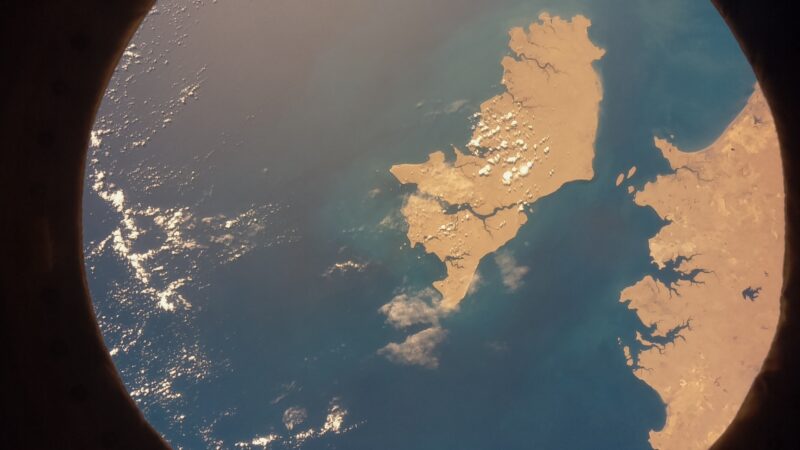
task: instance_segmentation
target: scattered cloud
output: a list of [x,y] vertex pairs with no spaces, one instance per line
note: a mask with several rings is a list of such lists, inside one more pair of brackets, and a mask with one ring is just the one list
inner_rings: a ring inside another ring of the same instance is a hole
[[454,114],[470,107],[469,100],[465,99],[457,99],[445,104],[442,100],[433,100],[429,102],[421,102],[417,104],[417,109],[426,106],[428,110],[425,114],[426,116],[434,118],[434,119],[444,115]]
[[503,284],[512,292],[517,290],[522,286],[524,276],[529,272],[529,267],[518,265],[517,261],[509,251],[499,251],[495,257],[495,261],[500,271]]
[[408,365],[418,365],[427,368],[434,369],[438,367],[439,362],[437,357],[434,353],[437,346],[445,339],[447,332],[440,327],[434,326],[409,336],[401,343],[390,343],[378,351],[379,354],[385,356],[391,361],[399,364]]
[[239,442],[234,445],[238,448],[255,449],[268,449],[270,446],[270,444],[280,439],[279,435],[273,433],[268,435],[258,436],[254,437],[250,442]]
[[360,273],[365,271],[370,263],[362,263],[352,260],[348,260],[341,262],[335,263],[329,267],[323,272],[322,276],[326,278],[330,278],[335,275],[340,274],[342,275],[353,272]]
[[400,214],[399,210],[394,210],[389,213],[378,223],[377,228],[381,230],[403,230],[404,220]]
[[288,407],[284,412],[282,420],[284,425],[286,429],[290,431],[297,426],[303,423],[307,419],[308,415],[306,409],[297,406]]
[[509,348],[508,343],[501,341],[490,341],[485,344],[488,349],[496,353],[504,353],[508,352]]
[[[139,284],[138,291],[152,299],[160,310],[168,312],[191,309],[191,302],[183,295],[184,287],[195,279],[199,271],[210,266],[232,263],[259,246],[270,246],[287,238],[285,242],[293,241],[293,237],[276,234],[271,241],[266,225],[283,209],[280,205],[270,204],[251,208],[236,215],[219,214],[205,217],[198,216],[187,206],[164,208],[152,206],[143,207],[139,202],[130,200],[116,182],[109,179],[110,175],[92,165],[92,190],[118,214],[119,224],[103,239],[98,242],[91,241],[85,251],[90,270],[94,267],[92,263],[100,258],[109,250],[123,263],[127,265],[133,281]],[[100,131],[93,132],[98,145],[102,144]],[[166,265],[173,266],[172,270],[164,271]],[[175,260],[188,264],[175,264]]]
[[[342,434],[357,428],[358,424],[345,426],[345,422],[348,412],[341,404],[339,398],[333,398],[328,405],[327,414],[322,425],[316,428],[313,427],[284,436],[273,433],[256,436],[249,440],[234,443],[234,447],[246,450],[269,449],[271,444],[279,444],[284,448],[300,448],[308,441],[328,435],[335,435]],[[291,433],[292,429],[305,422],[308,416],[305,409],[295,407],[287,409],[282,420],[287,429]],[[287,414],[290,421],[287,424]]]
[[413,293],[401,293],[392,298],[392,300],[381,307],[378,311],[386,316],[386,322],[399,329],[419,324],[438,325],[439,317],[444,314],[439,305],[439,295],[431,288],[427,288]]
[[472,295],[480,289],[483,284],[483,280],[482,276],[480,272],[476,271],[470,284],[468,288],[467,295]]
[[292,393],[296,391],[300,390],[300,388],[296,381],[292,381],[289,383],[281,384],[281,388],[279,394],[275,398],[271,400],[270,404],[274,405],[280,402]]
[[451,114],[459,111],[468,104],[468,100],[464,99],[460,99],[453,101],[445,106],[443,110],[445,114]]

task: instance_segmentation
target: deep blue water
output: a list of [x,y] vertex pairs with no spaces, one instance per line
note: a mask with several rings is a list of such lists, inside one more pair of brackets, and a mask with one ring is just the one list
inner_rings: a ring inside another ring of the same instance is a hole
[[[125,165],[146,162],[167,170],[196,171],[190,182],[167,182],[148,191],[132,188],[125,194],[141,205],[191,204],[198,214],[225,213],[275,201],[287,206],[275,223],[292,228],[299,238],[290,244],[258,247],[236,262],[202,271],[203,282],[183,288],[194,303],[192,321],[175,325],[168,314],[150,321],[145,333],[155,349],[177,338],[174,329],[183,327],[218,367],[204,380],[178,379],[174,386],[184,394],[176,406],[150,405],[147,418],[177,447],[208,448],[199,431],[213,422],[212,435],[228,445],[272,432],[286,434],[280,419],[287,405],[307,408],[309,425],[319,427],[333,397],[348,410],[345,426],[359,424],[355,430],[308,441],[303,448],[374,449],[648,449],[647,432],[662,426],[666,412],[656,393],[632,375],[617,340],[632,343],[635,332],[647,330],[618,299],[621,289],[654,272],[646,242],[663,224],[652,210],[635,206],[624,189],[613,186],[617,173],[638,166],[633,182],[638,188],[669,168],[652,144],[653,135],[669,136],[681,147],[696,150],[710,143],[744,104],[755,80],[739,49],[710,3],[690,1],[417,1],[345,2],[341,5],[240,2],[221,2],[192,12],[184,45],[169,48],[169,64],[129,85],[132,111],[145,116],[149,110],[140,100],[162,96],[184,72],[206,65],[199,96],[140,151],[119,155],[117,183],[125,185]],[[508,27],[529,24],[543,10],[566,16],[581,12],[593,21],[589,37],[608,52],[597,65],[604,89],[593,181],[572,183],[534,204],[528,223],[504,249],[529,268],[521,288],[511,293],[503,286],[493,257],[485,258],[479,269],[483,283],[442,326],[448,331],[437,370],[397,365],[376,354],[377,349],[408,334],[388,327],[377,309],[400,291],[424,288],[443,276],[443,266],[419,249],[408,249],[403,229],[378,226],[382,219],[397,212],[408,189],[400,187],[387,171],[393,163],[421,161],[433,150],[468,141],[470,115],[480,102],[499,92],[500,59],[506,52]],[[96,266],[90,282],[99,310],[114,311],[113,280],[130,275],[110,263]],[[103,239],[116,218],[108,206],[87,190],[86,241]],[[365,271],[326,278],[320,275],[333,263],[351,259],[370,263]],[[158,34],[167,21],[155,16],[139,35]],[[436,113],[460,98],[468,105],[452,114]],[[292,382],[296,388],[275,405],[272,401]],[[122,354],[115,359],[121,368],[136,358]],[[112,149],[127,136],[108,137]],[[139,380],[130,374],[125,381],[132,387]],[[201,164],[192,158],[212,152]],[[164,52],[166,39],[153,47]],[[187,417],[176,425],[178,412]]]

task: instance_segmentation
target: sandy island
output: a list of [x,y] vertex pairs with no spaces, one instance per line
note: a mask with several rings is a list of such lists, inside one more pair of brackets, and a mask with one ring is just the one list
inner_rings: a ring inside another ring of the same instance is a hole
[[675,172],[659,177],[635,195],[636,204],[653,207],[659,216],[669,221],[649,243],[653,260],[661,267],[676,264],[682,280],[670,287],[648,276],[622,292],[620,301],[627,301],[645,325],[652,326],[654,336],[678,335],[672,344],[661,345],[641,335],[636,338],[645,348],[636,354],[626,345],[623,350],[636,376],[655,389],[667,406],[666,424],[662,430],[650,432],[650,441],[655,449],[707,449],[726,428],[738,410],[768,351],[779,318],[779,299],[784,248],[784,193],[779,146],[772,117],[761,91],[757,87],[744,109],[712,145],[699,152],[683,152],[662,138],[654,141]]
[[592,63],[603,56],[604,50],[595,46],[588,37],[589,20],[579,14],[568,21],[545,13],[526,30],[518,27],[510,30],[509,46],[513,55],[502,58],[504,92],[482,103],[466,150],[454,149],[455,156],[450,161],[442,151],[433,152],[425,163],[394,165],[390,172],[403,184],[415,184],[418,190],[408,198],[402,210],[408,225],[408,237],[412,247],[420,243],[428,253],[433,253],[446,265],[447,277],[433,284],[442,296],[441,306],[445,311],[454,310],[467,294],[480,260],[512,239],[527,220],[525,206],[556,191],[567,182],[593,179],[592,165],[602,87]]

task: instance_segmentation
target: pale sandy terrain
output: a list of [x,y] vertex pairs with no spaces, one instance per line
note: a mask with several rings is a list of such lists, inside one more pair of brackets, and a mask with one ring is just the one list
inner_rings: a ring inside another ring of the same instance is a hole
[[[650,347],[636,354],[628,347],[623,348],[636,376],[655,389],[667,406],[667,421],[663,430],[650,432],[650,441],[655,449],[706,449],[724,430],[736,413],[765,357],[774,334],[779,314],[779,300],[784,244],[784,191],[778,142],[771,115],[761,92],[756,88],[746,107],[710,147],[696,153],[684,153],[662,138],[654,141],[675,172],[646,185],[635,197],[636,204],[652,206],[660,216],[670,222],[649,243],[653,260],[661,267],[674,260],[686,279],[670,287],[648,276],[622,292],[621,301],[628,301],[644,324],[655,326],[655,335],[664,336],[673,329],[679,336],[674,342],[661,347],[640,335],[639,340]],[[743,294],[749,288],[760,291],[752,301]]]
[[569,21],[543,14],[527,29],[511,28],[509,46],[513,54],[502,59],[504,92],[482,103],[467,150],[455,149],[455,159],[449,162],[442,151],[431,153],[426,163],[394,165],[390,171],[402,184],[416,184],[417,192],[410,196],[403,209],[411,245],[421,244],[427,252],[435,254],[447,267],[447,276],[433,285],[442,294],[441,308],[452,311],[466,295],[480,260],[513,238],[527,219],[524,207],[542,197],[551,194],[570,181],[591,179],[599,104],[602,98],[602,88],[592,63],[603,56],[604,51],[593,44],[588,37],[589,19],[579,15]]
[[621,172],[617,177],[615,181],[615,186],[620,186],[624,180],[630,180],[635,174],[637,170],[637,166],[633,166],[628,170],[627,174],[627,176],[625,172]]

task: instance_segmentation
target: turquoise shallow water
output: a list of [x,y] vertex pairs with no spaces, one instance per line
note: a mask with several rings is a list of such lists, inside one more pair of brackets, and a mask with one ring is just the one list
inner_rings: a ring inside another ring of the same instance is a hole
[[[307,409],[307,424],[321,426],[332,398],[349,411],[344,424],[356,429],[307,441],[302,448],[375,449],[648,449],[647,432],[664,424],[664,408],[656,393],[630,373],[617,340],[632,342],[635,331],[648,331],[618,300],[620,290],[654,271],[646,243],[663,224],[652,210],[635,206],[623,189],[614,187],[615,175],[635,164],[639,169],[632,182],[639,187],[669,169],[652,144],[653,135],[675,135],[676,144],[690,150],[708,145],[743,105],[755,79],[730,34],[709,3],[688,1],[606,1],[346,2],[334,10],[326,6],[243,3],[220,4],[196,11],[184,45],[170,49],[170,67],[164,75],[141,77],[129,87],[131,99],[156,98],[183,69],[203,65],[205,82],[197,100],[146,146],[147,161],[174,168],[215,149],[189,183],[129,191],[132,201],[152,205],[191,204],[199,213],[226,212],[272,202],[288,205],[274,220],[298,236],[291,244],[258,247],[233,264],[214,266],[182,289],[195,303],[192,322],[175,323],[168,315],[155,317],[143,332],[153,354],[179,339],[192,339],[215,364],[205,379],[178,378],[173,386],[183,394],[179,401],[149,403],[147,416],[177,447],[210,448],[209,435],[228,445],[270,433],[287,434],[281,419],[288,405]],[[403,228],[380,226],[382,219],[395,217],[406,192],[387,172],[393,163],[422,161],[432,150],[468,141],[470,115],[481,101],[499,92],[500,59],[506,52],[508,27],[529,24],[543,10],[566,16],[581,12],[594,21],[589,36],[608,52],[596,66],[605,86],[595,160],[595,180],[570,184],[534,205],[528,223],[504,249],[528,269],[517,291],[505,289],[493,257],[480,263],[481,287],[441,324],[448,332],[437,369],[399,366],[376,354],[379,347],[408,335],[388,327],[377,309],[399,292],[424,288],[444,274],[438,260],[406,245]],[[99,311],[116,311],[114,280],[130,275],[111,258],[96,260],[90,282]],[[102,239],[118,218],[87,190],[86,241]],[[331,264],[347,260],[369,263],[364,271],[321,277]],[[116,360],[120,368],[142,363],[124,352]],[[142,155],[128,152],[116,163],[122,170]],[[465,99],[459,110],[446,114],[447,105]],[[142,378],[128,373],[125,381],[133,388]],[[126,137],[108,136],[112,148]],[[106,326],[110,347],[117,335]],[[138,104],[133,108],[145,115],[149,106]],[[159,32],[147,26],[140,34]]]

